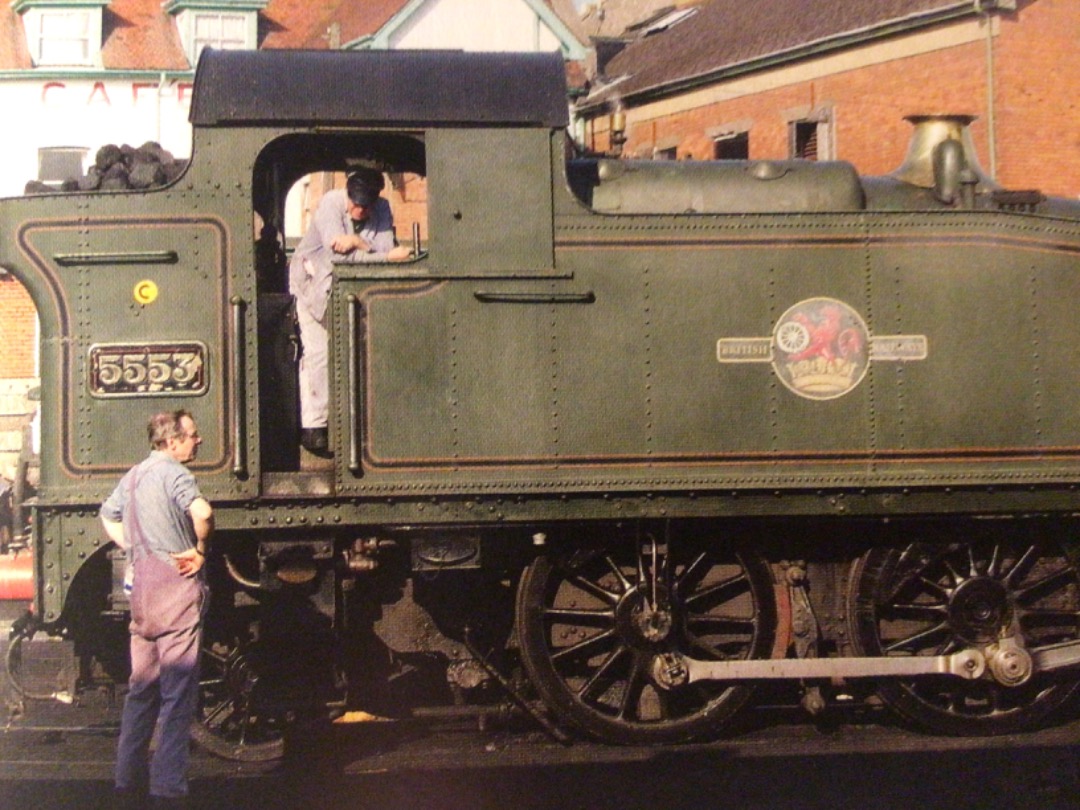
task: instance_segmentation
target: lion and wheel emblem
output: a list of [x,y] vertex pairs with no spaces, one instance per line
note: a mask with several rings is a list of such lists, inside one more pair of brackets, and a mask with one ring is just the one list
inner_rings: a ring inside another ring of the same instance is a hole
[[789,390],[801,397],[813,400],[829,400],[843,396],[859,385],[867,374],[871,361],[902,361],[921,360],[927,358],[927,337],[919,335],[872,336],[864,320],[854,308],[835,298],[817,297],[801,301],[787,309],[775,322],[771,336],[766,338],[721,338],[717,345],[717,358],[722,363],[769,362],[776,375]]

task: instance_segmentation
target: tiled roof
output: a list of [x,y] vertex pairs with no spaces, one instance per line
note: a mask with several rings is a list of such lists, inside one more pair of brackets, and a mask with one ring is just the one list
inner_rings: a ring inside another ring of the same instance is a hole
[[324,49],[330,47],[330,30],[333,23],[338,23],[340,43],[344,44],[375,33],[406,5],[409,0],[368,0],[362,3],[351,0],[324,0],[320,3],[309,0],[271,0],[263,13],[265,34],[260,47],[269,48],[305,48]]
[[25,69],[31,67],[31,58],[26,43],[25,34],[20,17],[11,8],[10,3],[0,1],[0,70],[11,69]]
[[[812,43],[907,22],[931,21],[935,15],[953,11],[975,14],[972,0],[751,0],[705,0],[691,17],[665,30],[634,41],[605,66],[604,76],[609,82],[618,79],[617,94],[624,99],[634,94],[652,91],[776,55],[793,52]],[[609,92],[600,87],[595,89],[587,104],[598,103],[615,93],[615,87]]]
[[[408,0],[271,0],[260,14],[259,48],[304,48],[323,49],[331,47],[330,29],[337,22],[340,45],[376,33],[408,4]],[[112,0],[103,12],[103,64],[106,69],[181,70],[189,68],[173,17],[162,9],[162,0]],[[0,0],[0,70],[28,69],[32,67],[21,19],[12,9],[10,0]],[[545,0],[574,32],[580,32],[580,26],[567,0]]]
[[342,0],[326,0],[317,3],[310,0],[271,0],[260,15],[260,48],[326,48],[330,44],[325,37],[336,10]]
[[[103,10],[102,25],[102,63],[107,70],[184,70],[189,68],[173,19],[162,8],[162,0],[114,0]],[[31,69],[32,64],[20,15],[12,11],[10,2],[0,0],[0,70]]]
[[373,35],[381,28],[396,14],[401,10],[408,0],[369,0],[363,3],[345,1],[338,9],[337,20],[341,26],[343,44],[363,37]]
[[111,69],[142,69],[183,70],[190,67],[173,19],[162,10],[161,0],[113,0],[103,12],[103,33],[102,60],[105,67]]

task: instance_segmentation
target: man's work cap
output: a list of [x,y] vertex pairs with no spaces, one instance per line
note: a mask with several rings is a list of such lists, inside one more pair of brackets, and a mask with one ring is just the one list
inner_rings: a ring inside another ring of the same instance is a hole
[[381,173],[372,169],[360,169],[349,176],[346,185],[347,195],[354,204],[366,207],[371,206],[377,200],[384,185],[384,179]]

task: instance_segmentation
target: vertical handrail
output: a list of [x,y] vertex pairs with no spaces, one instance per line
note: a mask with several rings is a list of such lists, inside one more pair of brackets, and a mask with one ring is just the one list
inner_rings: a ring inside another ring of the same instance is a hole
[[246,420],[246,347],[244,325],[246,303],[241,296],[231,296],[230,301],[231,306],[230,365],[230,389],[233,394],[233,404],[230,420],[230,424],[233,452],[232,473],[238,477],[247,476]]
[[346,299],[348,315],[347,369],[348,373],[347,390],[349,447],[348,468],[354,475],[359,475],[361,470],[360,457],[361,433],[359,421],[359,351],[357,334],[359,319],[360,302],[355,294],[347,294]]

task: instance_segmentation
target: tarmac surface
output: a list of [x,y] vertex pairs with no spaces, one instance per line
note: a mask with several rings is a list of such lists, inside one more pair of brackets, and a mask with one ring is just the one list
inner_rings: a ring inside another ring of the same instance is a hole
[[[859,721],[828,729],[780,716],[736,738],[706,744],[653,748],[619,748],[580,741],[566,746],[533,729],[479,728],[475,723],[331,725],[292,741],[284,760],[271,763],[230,763],[195,748],[191,772],[191,808],[376,808],[383,810],[496,810],[554,808],[577,810],[674,810],[678,808],[874,808],[1049,808],[1080,808],[1080,721],[1030,734],[980,740],[927,737],[873,721]],[[5,810],[109,807],[118,710],[54,705],[37,706],[10,720],[0,736],[0,807]]]
[[[898,728],[882,712],[833,707],[822,722],[813,722],[800,710],[775,705],[749,710],[741,733],[712,743],[663,747],[615,747],[581,741],[561,745],[524,717],[510,725],[465,719],[321,726],[289,739],[284,760],[266,763],[240,763],[223,760],[196,746],[191,756],[191,810],[267,808],[414,810],[673,810],[707,808],[793,808],[800,810],[979,810],[1001,808],[1080,810],[1080,709],[1063,725],[1027,734],[982,739],[934,737]],[[120,707],[118,697],[105,689],[82,694],[76,705],[20,700],[0,672],[0,810],[91,810],[111,807],[111,786]],[[6,646],[6,632],[0,640],[0,655]]]

